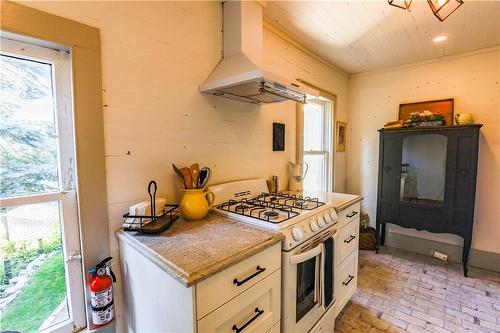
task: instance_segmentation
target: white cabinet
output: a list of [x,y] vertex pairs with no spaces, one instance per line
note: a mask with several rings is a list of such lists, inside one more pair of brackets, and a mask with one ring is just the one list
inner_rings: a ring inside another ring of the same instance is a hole
[[357,289],[358,259],[359,227],[360,204],[356,203],[346,208],[338,213],[339,221],[339,232],[336,247],[336,261],[335,296],[336,300],[335,309],[335,318]]
[[360,210],[360,203],[358,202],[346,208],[339,212],[338,211],[338,216],[339,228],[343,227],[350,222],[357,218],[359,222]]
[[[239,295],[198,321],[198,332],[209,333],[233,333],[240,330],[249,333],[268,332],[280,319],[280,308],[281,296],[280,292],[281,278],[280,270],[277,270],[269,276],[254,285]],[[196,299],[198,301],[205,301]]]
[[357,287],[358,256],[357,253],[353,253],[344,261],[338,266],[338,272],[336,281],[335,285],[335,289],[337,297],[337,305],[339,308],[339,313],[347,302],[355,292]]
[[125,315],[124,320],[128,332],[203,333],[221,332],[234,333],[233,325],[236,329],[245,326],[244,332],[280,332],[281,296],[281,244],[278,243],[190,287],[186,286],[172,277],[156,263],[146,258],[127,242],[120,241],[120,250],[124,296]]
[[359,219],[356,219],[344,226],[339,230],[338,239],[338,245],[337,250],[338,250],[336,258],[337,264],[339,264],[346,260],[349,255],[358,250],[359,238],[359,222],[358,224]]
[[200,319],[229,300],[240,294],[254,285],[258,283],[274,272],[280,269],[281,265],[281,251],[277,251],[275,245],[245,260],[222,271],[207,279],[202,281],[196,285],[197,313],[197,318]]

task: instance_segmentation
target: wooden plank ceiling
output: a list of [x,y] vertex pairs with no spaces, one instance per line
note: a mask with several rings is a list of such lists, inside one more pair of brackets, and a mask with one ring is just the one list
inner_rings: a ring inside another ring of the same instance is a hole
[[[464,4],[444,22],[440,22],[432,13],[426,1],[413,0],[410,12],[391,6],[385,1],[268,1],[264,13],[267,20],[291,36],[304,46],[333,64],[350,73],[358,73],[427,60],[500,45],[500,1],[484,1],[464,0]],[[439,35],[445,35],[449,38],[441,43],[433,43],[433,38]]]

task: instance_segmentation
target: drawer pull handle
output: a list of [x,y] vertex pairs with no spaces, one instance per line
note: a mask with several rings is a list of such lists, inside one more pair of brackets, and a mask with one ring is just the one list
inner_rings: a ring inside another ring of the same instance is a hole
[[264,313],[264,310],[259,310],[258,306],[257,308],[255,308],[256,315],[255,315],[248,321],[245,324],[238,328],[236,325],[236,324],[232,326],[232,330],[238,333],[242,332],[243,330],[255,320]]
[[248,281],[266,270],[266,268],[262,268],[259,266],[256,267],[256,272],[244,279],[244,280],[240,281],[236,278],[233,280],[233,284],[237,285],[235,286],[240,286]]
[[346,286],[349,285],[349,283],[353,280],[354,276],[350,275],[349,274],[349,278],[346,282],[342,282],[344,283],[342,284]]
[[344,243],[349,243],[357,237],[354,236],[352,234],[348,240],[344,240]]
[[349,218],[353,217],[359,213],[356,211],[355,211],[351,212],[351,213],[346,215],[347,218]]

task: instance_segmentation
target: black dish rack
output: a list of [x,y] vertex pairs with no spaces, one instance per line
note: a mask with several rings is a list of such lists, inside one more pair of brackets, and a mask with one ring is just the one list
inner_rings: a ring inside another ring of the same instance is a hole
[[[151,181],[148,186],[148,192],[150,199],[151,215],[132,215],[128,213],[123,215],[124,219],[134,218],[134,222],[125,222],[123,225],[123,231],[135,231],[144,234],[151,234],[160,233],[168,229],[174,221],[178,219],[179,217],[176,211],[179,205],[173,204],[166,204],[163,209],[163,211],[160,215],[156,215],[156,197],[157,185],[155,181]],[[145,222],[146,218],[151,220],[149,222]]]

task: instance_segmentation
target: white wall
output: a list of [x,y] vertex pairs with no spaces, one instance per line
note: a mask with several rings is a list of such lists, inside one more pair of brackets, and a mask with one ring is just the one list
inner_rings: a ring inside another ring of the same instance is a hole
[[[287,185],[287,161],[295,159],[295,106],[293,101],[259,107],[199,93],[198,88],[221,58],[221,8],[219,2],[110,2],[106,1],[68,2],[23,2],[23,4],[99,28],[101,32],[102,46],[105,143],[109,211],[112,255],[117,259],[119,254],[114,231],[121,226],[121,216],[130,204],[147,198],[146,190],[149,179],[157,180],[160,194],[170,201],[178,201],[179,195],[171,163],[182,166],[196,162],[213,169],[211,184],[245,178],[279,176],[282,187]],[[338,120],[347,119],[347,99],[348,77],[320,63],[269,31],[264,30],[264,63],[283,77],[300,78],[338,95]],[[272,122],[286,123],[286,152],[272,152]],[[346,156],[340,156],[337,163],[340,190],[345,189]]]
[[[481,250],[500,253],[500,204],[500,52],[497,48],[488,52],[465,55],[458,57],[442,59],[438,61],[351,76],[349,88],[349,120],[348,191],[361,193],[364,198],[363,207],[369,214],[375,224],[378,155],[378,129],[383,127],[384,123],[397,119],[399,103],[428,100],[451,97],[455,98],[455,113],[473,113],[476,122],[484,124],[481,131],[474,231],[472,247]],[[410,231],[410,234],[461,245],[459,237],[432,234],[424,232]],[[400,232],[401,228],[390,228]]]

